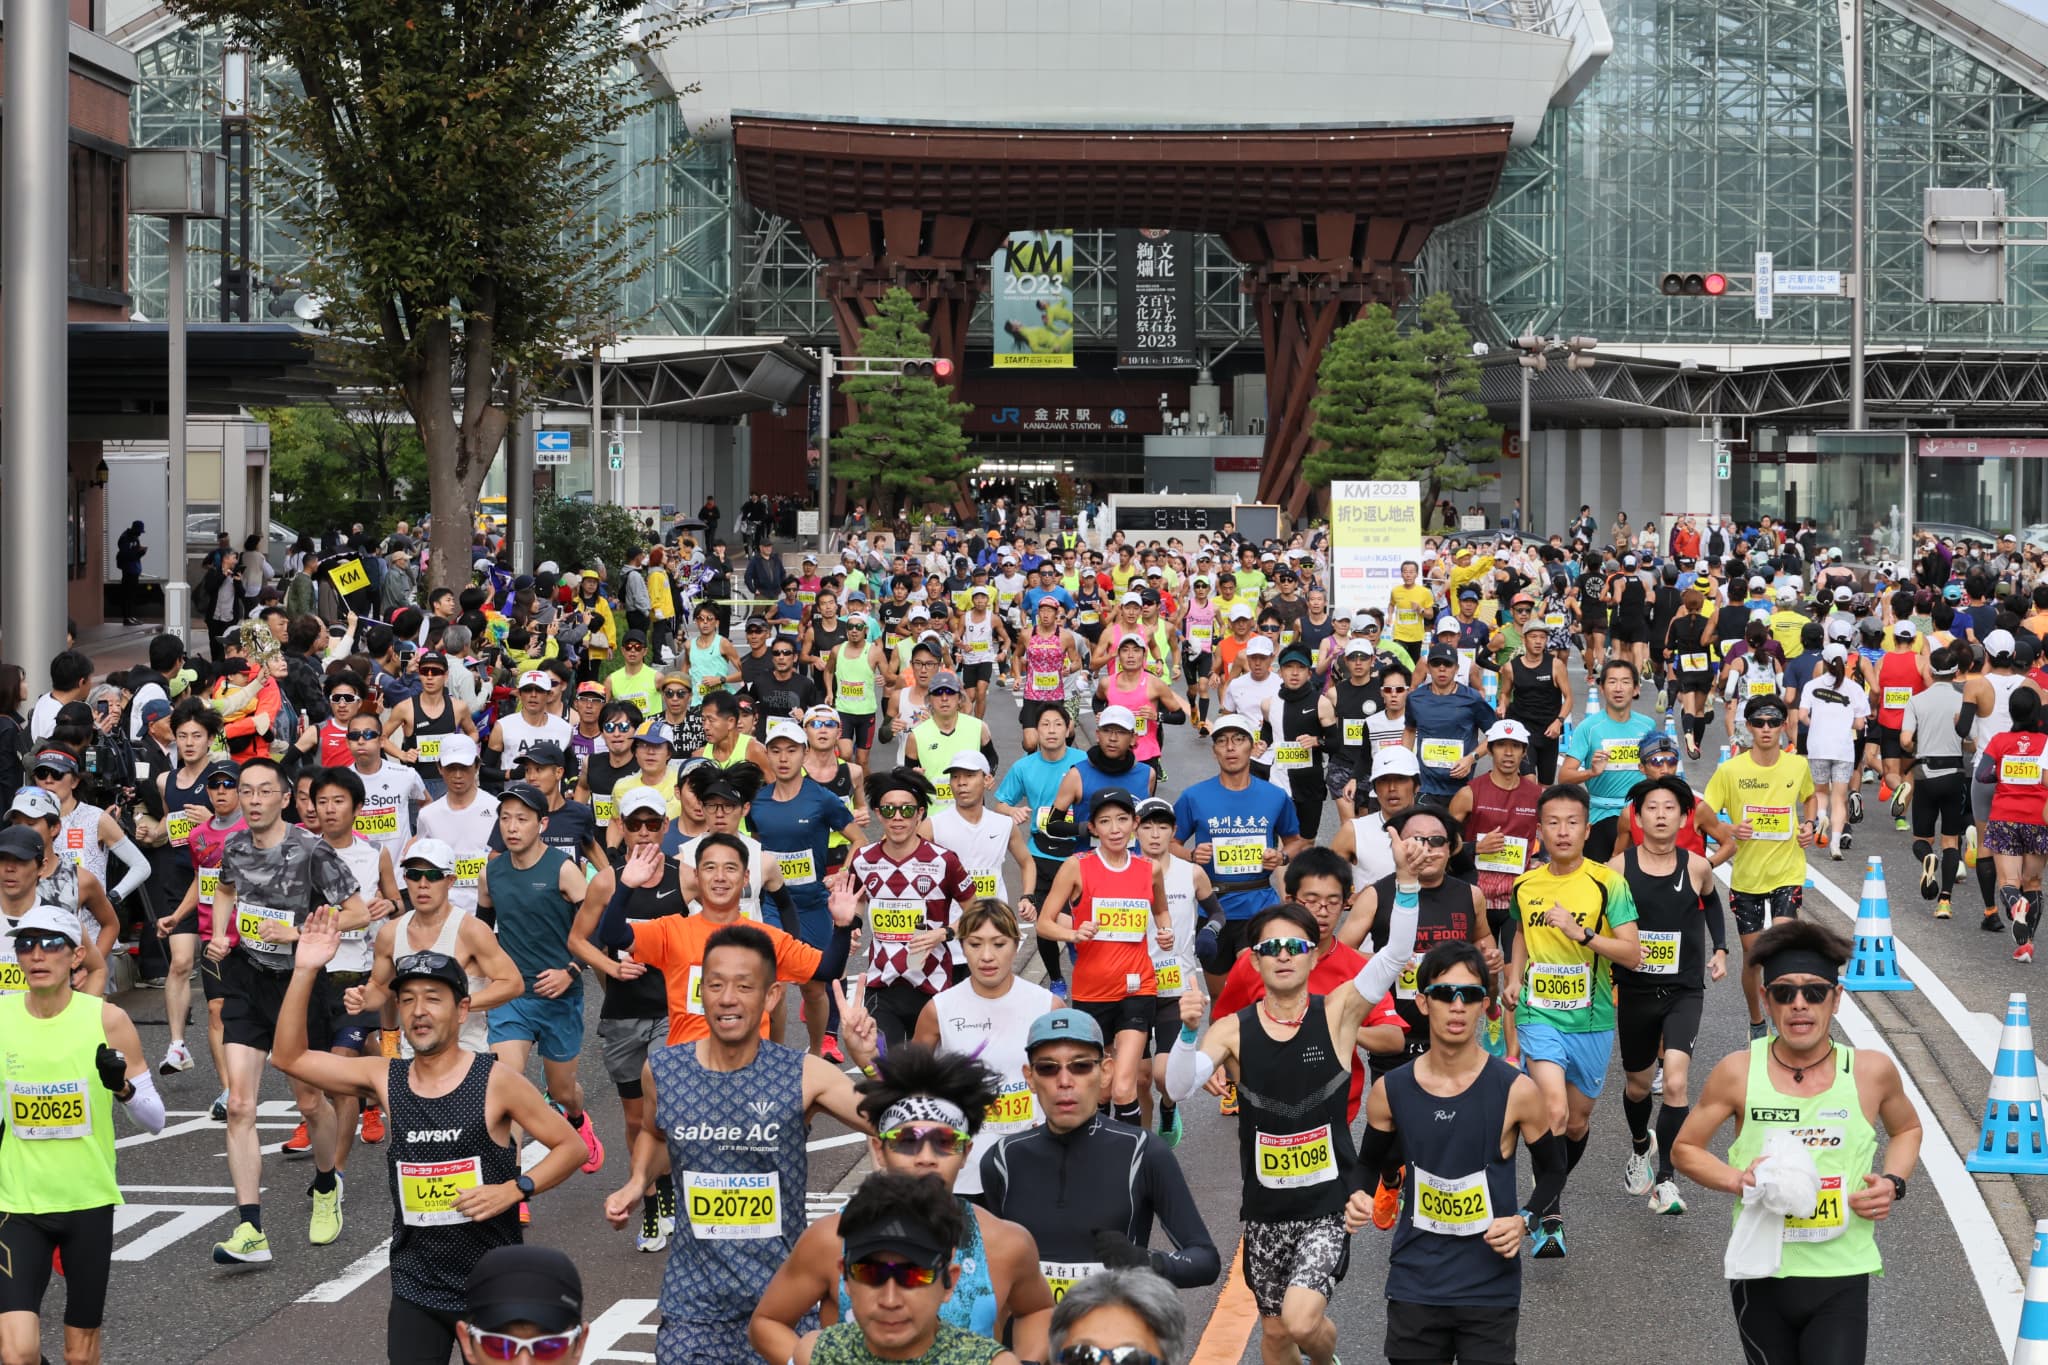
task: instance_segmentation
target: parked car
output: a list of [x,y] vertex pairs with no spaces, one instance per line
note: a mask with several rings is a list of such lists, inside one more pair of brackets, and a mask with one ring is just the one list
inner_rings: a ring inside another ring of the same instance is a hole
[[[188,554],[200,559],[211,550],[221,525],[220,513],[189,513],[186,532]],[[299,532],[273,519],[268,524],[266,555],[275,569],[282,573],[286,555],[299,540]]]

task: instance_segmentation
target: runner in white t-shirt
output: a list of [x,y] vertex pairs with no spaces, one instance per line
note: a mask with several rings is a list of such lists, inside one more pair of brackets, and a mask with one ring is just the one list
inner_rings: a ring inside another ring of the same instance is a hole
[[478,789],[480,754],[478,741],[460,733],[441,736],[440,769],[446,795],[422,807],[417,818],[417,840],[432,838],[445,842],[454,854],[455,884],[450,892],[450,903],[463,912],[475,911],[478,881],[489,852],[489,839],[497,824],[498,803],[495,797]]

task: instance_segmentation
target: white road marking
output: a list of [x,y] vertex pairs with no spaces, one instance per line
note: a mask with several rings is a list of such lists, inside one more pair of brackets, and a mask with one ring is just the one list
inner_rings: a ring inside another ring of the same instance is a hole
[[151,1204],[121,1204],[114,1208],[114,1231],[117,1235],[166,1214],[171,1215],[113,1252],[111,1260],[137,1262],[146,1260],[233,1211],[233,1204],[207,1206]]
[[630,1336],[652,1338],[658,1329],[660,1318],[658,1301],[653,1299],[623,1299],[613,1304],[590,1325],[582,1358],[586,1365],[597,1365],[601,1362],[630,1362],[634,1365],[652,1365],[655,1359],[653,1352],[621,1349],[623,1339]]
[[807,1143],[807,1150],[814,1152],[858,1144],[867,1140],[867,1135],[862,1133],[849,1133],[813,1140]]
[[337,1303],[387,1270],[392,1239],[388,1237],[376,1247],[353,1262],[338,1275],[311,1288],[297,1299],[297,1303]]

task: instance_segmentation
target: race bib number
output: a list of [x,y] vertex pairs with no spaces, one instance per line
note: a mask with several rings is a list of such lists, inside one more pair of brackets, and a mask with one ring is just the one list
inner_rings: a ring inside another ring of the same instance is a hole
[[1769,680],[1753,680],[1747,683],[1747,694],[1751,697],[1766,697],[1775,695],[1777,691],[1776,683]]
[[484,854],[478,856],[456,859],[455,871],[459,888],[474,889],[479,883],[486,861]]
[[413,1227],[433,1227],[461,1225],[472,1221],[454,1207],[463,1194],[481,1185],[481,1157],[442,1162],[419,1162],[401,1161],[397,1163],[402,1224]]
[[809,885],[817,880],[814,853],[809,850],[784,852],[774,852],[767,855],[776,861],[783,883],[787,886]]
[[1688,653],[1680,655],[1680,668],[1682,672],[1691,673],[1697,673],[1709,671],[1710,663],[1708,656],[1704,653]]
[[1566,616],[1560,612],[1551,612],[1545,614],[1543,618],[1544,623],[1554,632],[1562,630],[1566,624]]
[[1417,1167],[1415,1171],[1415,1206],[1411,1219],[1416,1228],[1441,1235],[1463,1237],[1481,1235],[1489,1228],[1493,1218],[1485,1172],[1481,1170],[1461,1178],[1440,1177]]
[[1178,995],[1184,991],[1184,965],[1176,958],[1169,956],[1155,961],[1156,992],[1162,997]]
[[1099,625],[1101,620],[1099,611],[1092,609],[1083,609],[1078,614],[1078,623],[1084,625]]
[[1035,1125],[1037,1121],[1034,1093],[1020,1080],[1006,1083],[997,1097],[985,1110],[984,1129],[1003,1132],[1020,1131]]
[[220,880],[219,868],[200,869],[198,874],[199,902],[209,907],[213,905]]
[[1213,638],[1213,624],[1196,624],[1189,627],[1190,640],[1206,650]]
[[27,990],[24,970],[17,960],[0,961],[0,993],[15,993]]
[[83,1079],[50,1082],[7,1082],[9,1136],[26,1140],[48,1140],[90,1137],[92,1131],[87,1082]]
[[1421,742],[1421,762],[1423,766],[1445,770],[1453,768],[1464,759],[1464,747],[1460,741],[1445,739],[1434,740],[1426,739]]
[[443,736],[437,735],[416,735],[416,750],[419,761],[427,763],[439,763]]
[[1753,838],[1769,841],[1785,841],[1794,838],[1793,808],[1789,806],[1762,806],[1744,805],[1742,818],[1751,826]]
[[1055,1303],[1063,1299],[1074,1284],[1104,1270],[1105,1266],[1100,1263],[1062,1263],[1041,1261],[1041,1272],[1051,1290]]
[[870,921],[873,934],[879,939],[894,941],[906,941],[926,927],[926,905],[921,901],[897,901],[883,900],[870,903]]
[[1611,740],[1603,742],[1602,747],[1607,756],[1607,771],[1639,771],[1639,744],[1634,741]]
[[989,662],[993,660],[994,654],[992,641],[984,640],[973,640],[968,642],[967,656],[971,662]]
[[997,896],[998,877],[995,871],[982,872],[977,870],[971,874],[975,890],[975,894],[978,899],[991,899]]
[[1419,627],[1422,623],[1421,615],[1419,609],[1403,607],[1395,609],[1395,618],[1397,626],[1408,627]]
[[1528,987],[1531,1004],[1558,1011],[1573,1011],[1591,1009],[1591,963],[1530,963],[1528,969]]
[[1149,925],[1151,906],[1148,900],[1133,898],[1111,898],[1097,897],[1092,900],[1091,916],[1097,927],[1095,942],[1143,942]]
[[1812,1243],[1831,1241],[1841,1236],[1845,1226],[1845,1211],[1842,1176],[1822,1176],[1813,1212],[1803,1217],[1785,1217],[1783,1241]]
[[1272,761],[1275,768],[1280,770],[1291,771],[1309,767],[1311,763],[1311,751],[1306,743],[1278,743],[1272,750]]
[[1414,1000],[1417,996],[1419,985],[1417,971],[1418,963],[1411,961],[1403,970],[1397,979],[1394,992],[1397,999]]
[[242,902],[236,906],[236,928],[242,939],[262,944],[262,927],[267,921],[287,928],[293,927],[293,918],[288,910],[273,908]]
[[1059,690],[1061,685],[1061,676],[1055,672],[1032,672],[1031,677],[1031,685],[1033,690],[1041,692],[1054,692]]
[[354,822],[354,830],[360,836],[367,839],[381,837],[395,837],[399,831],[397,810],[363,811],[357,815]]
[[681,1174],[686,1196],[686,1213],[694,1236],[700,1240],[766,1240],[782,1236],[780,1173],[727,1174],[686,1171]]
[[1519,875],[1526,870],[1529,842],[1527,838],[1503,835],[1503,847],[1492,853],[1477,852],[1474,856],[1475,866],[1480,871]]
[[868,684],[866,679],[842,679],[838,685],[838,696],[840,701],[864,702],[867,698],[867,690]]
[[1911,687],[1885,687],[1882,691],[1882,708],[1892,710],[1902,709],[1910,704],[1913,694]]
[[1217,872],[1226,875],[1242,875],[1264,872],[1263,861],[1266,850],[1266,842],[1263,837],[1249,836],[1216,838],[1212,842],[1212,865]]
[[81,827],[72,827],[64,831],[64,856],[68,857],[75,867],[83,867],[86,831]]
[[617,817],[617,801],[615,795],[595,795],[592,804],[594,816],[599,827],[607,827]]
[[1134,736],[1143,737],[1149,732],[1151,717],[1147,714],[1139,714],[1134,717]]
[[933,804],[950,804],[954,801],[950,781],[934,782]]
[[2000,760],[1999,781],[2011,785],[2039,785],[2041,781],[2041,760],[2038,756],[2008,755]]
[[1256,1134],[1255,1152],[1257,1177],[1262,1186],[1273,1189],[1292,1189],[1333,1181],[1338,1178],[1329,1124],[1295,1134],[1270,1134],[1260,1130]]
[[179,814],[172,814],[167,817],[165,825],[171,847],[186,847],[192,832],[199,822],[191,817]]
[[1347,747],[1363,746],[1366,734],[1366,722],[1362,719],[1347,719],[1343,721],[1343,741]]
[[1677,932],[1639,931],[1639,938],[1642,948],[1642,956],[1638,972],[1649,975],[1676,975],[1680,964],[1682,935]]

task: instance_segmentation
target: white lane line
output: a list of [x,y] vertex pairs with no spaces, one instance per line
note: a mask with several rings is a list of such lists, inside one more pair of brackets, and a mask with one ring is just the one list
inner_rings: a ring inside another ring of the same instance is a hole
[[234,1194],[234,1186],[168,1185],[136,1185],[123,1183],[119,1187],[124,1194]]
[[[1989,1072],[1994,1068],[2003,1021],[2003,1017],[1968,1010],[1937,973],[1913,952],[1895,932],[1894,949],[1901,968],[1949,1024],[1957,1036]],[[1813,878],[1816,889],[1854,924],[1860,902],[1840,889],[1824,874],[1816,873]]]
[[813,1140],[807,1143],[807,1150],[813,1152],[858,1144],[867,1140],[867,1135],[862,1133],[849,1133],[830,1137]]
[[392,1238],[387,1237],[382,1243],[350,1264],[337,1276],[311,1288],[297,1299],[297,1303],[337,1303],[385,1271],[388,1266]]
[[1908,1072],[1849,994],[1844,993],[1838,1015],[1854,1046],[1888,1055],[1898,1069],[1906,1096],[1922,1119],[1921,1161],[1941,1198],[1941,1203],[1959,1239],[1995,1333],[2010,1362],[2025,1298],[2024,1284],[1976,1184]]

